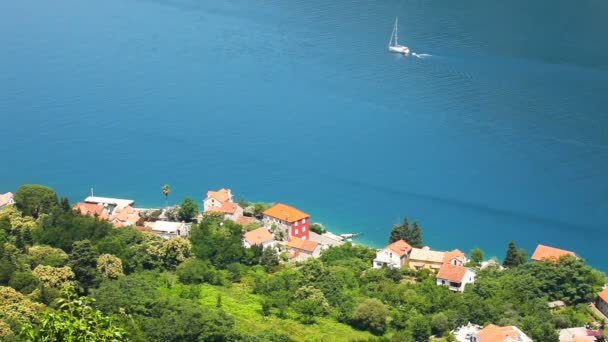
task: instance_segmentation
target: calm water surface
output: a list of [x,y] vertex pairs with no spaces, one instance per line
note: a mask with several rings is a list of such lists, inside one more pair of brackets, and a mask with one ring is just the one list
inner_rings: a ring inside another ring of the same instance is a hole
[[[188,194],[200,200],[207,189],[226,186],[252,200],[283,201],[300,207],[337,232],[362,232],[365,243],[384,245],[391,225],[406,215],[421,220],[426,242],[436,249],[483,247],[487,254],[502,257],[509,239],[531,251],[538,242],[575,250],[594,265],[608,271],[606,254],[608,209],[608,25],[608,2],[593,0],[570,1],[424,0],[401,1],[337,0],[236,0],[218,1],[172,0],[40,1],[0,1],[0,192],[13,190],[23,182],[45,183],[74,200],[82,199],[93,185],[98,195],[134,197],[139,205],[161,205],[160,185],[171,183],[175,202]],[[387,53],[386,47],[396,14],[400,19],[401,40],[423,57],[401,57]]]

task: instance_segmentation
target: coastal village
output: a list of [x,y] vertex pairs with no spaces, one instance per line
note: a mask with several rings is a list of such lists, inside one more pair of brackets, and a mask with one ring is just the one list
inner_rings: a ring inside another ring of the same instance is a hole
[[[213,215],[235,222],[243,227],[242,242],[245,247],[260,246],[264,249],[273,249],[284,256],[283,262],[296,263],[319,257],[325,250],[342,245],[356,234],[337,235],[327,231],[320,224],[311,222],[311,215],[302,210],[283,203],[270,204],[257,214],[249,207],[243,208],[235,199],[231,189],[208,190],[201,203],[203,210],[191,221],[200,221],[207,215]],[[433,274],[437,286],[444,286],[455,292],[464,292],[467,285],[475,283],[477,271],[490,267],[503,268],[496,260],[489,260],[473,265],[465,253],[458,249],[446,251],[433,250],[428,246],[414,247],[402,239],[378,249],[370,269],[392,268],[396,269],[427,270]],[[134,200],[96,196],[92,194],[73,206],[74,210],[81,214],[108,221],[117,229],[129,226],[141,231],[155,234],[165,239],[173,237],[189,237],[191,230],[191,223],[177,220],[170,207],[159,209],[137,208]],[[502,326],[491,324],[484,327],[472,322],[453,331],[457,341],[486,342],[533,342],[518,326]],[[589,326],[559,330],[560,342],[600,341],[602,331]],[[576,256],[575,252],[539,244],[531,257],[532,262],[550,261],[555,263],[563,256]],[[601,320],[608,321],[608,286],[597,294],[595,302],[588,304]],[[15,203],[13,192],[0,194],[0,209]],[[551,308],[565,307],[565,303],[560,300],[546,304]],[[316,232],[310,228],[315,227]]]

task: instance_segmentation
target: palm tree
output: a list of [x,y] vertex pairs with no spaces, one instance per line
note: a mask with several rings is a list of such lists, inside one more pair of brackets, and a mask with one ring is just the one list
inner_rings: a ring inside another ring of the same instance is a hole
[[166,200],[166,205],[168,208],[168,197],[171,191],[170,185],[169,184],[165,184],[164,186],[163,184],[162,191],[161,189],[163,195],[165,196]]

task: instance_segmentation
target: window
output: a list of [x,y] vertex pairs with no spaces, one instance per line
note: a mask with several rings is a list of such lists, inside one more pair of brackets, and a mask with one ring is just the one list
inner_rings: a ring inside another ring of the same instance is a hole
[[300,232],[299,231],[298,229],[295,229],[295,233],[296,235]]
[[302,232],[305,232],[306,231],[306,227],[302,227]]
[[294,225],[297,227],[298,225],[298,221],[296,221]]
[[306,223],[306,219],[302,219],[302,224],[305,224]]

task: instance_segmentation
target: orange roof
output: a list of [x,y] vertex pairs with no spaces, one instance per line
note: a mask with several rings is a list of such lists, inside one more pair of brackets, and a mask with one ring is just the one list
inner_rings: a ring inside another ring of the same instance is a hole
[[263,227],[244,233],[244,237],[250,245],[254,245],[261,244],[265,242],[274,240],[274,238],[268,228]]
[[303,240],[299,238],[293,237],[288,240],[287,245],[289,247],[305,251],[312,253],[316,249],[319,244],[318,242],[310,240]]
[[454,249],[454,250],[447,252],[444,254],[444,258],[443,262],[446,263],[450,263],[451,260],[455,258],[463,262],[463,264],[466,258],[464,253],[458,249]]
[[121,209],[116,207],[113,214],[109,218],[110,221],[113,221],[115,226],[133,225],[140,220],[139,212],[131,206],[127,206]]
[[608,287],[602,290],[602,291],[598,293],[598,297],[602,299],[604,302],[608,303]]
[[263,212],[263,214],[272,217],[292,223],[301,219],[308,218],[310,215],[303,212],[295,208],[285,204],[278,203]]
[[257,219],[253,217],[244,216],[240,216],[236,221],[236,223],[242,225],[242,226],[246,226],[257,222]]
[[406,242],[403,240],[398,240],[389,245],[385,247],[385,249],[389,249],[396,253],[397,255],[402,256],[412,250],[412,246],[411,246]]
[[514,337],[519,337],[519,332],[512,326],[502,327],[494,325],[495,324],[490,324],[481,330],[476,334],[477,338],[484,342],[504,342],[507,338]]
[[100,216],[102,215],[104,210],[104,206],[101,204],[79,202],[75,204],[73,208],[81,213],[81,215],[89,215],[93,216],[96,214]]
[[538,261],[548,259],[553,261],[557,261],[561,256],[568,255],[576,256],[574,252],[557,248],[539,244],[536,249],[531,258],[533,260]]
[[463,266],[455,265],[448,263],[444,263],[446,264],[442,265],[436,277],[436,278],[443,279],[453,282],[461,283],[466,274],[467,268]]
[[230,189],[224,188],[221,189],[217,191],[211,191],[211,190],[207,192],[207,198],[212,197],[221,202],[226,202],[232,199],[233,196]]
[[237,211],[238,204],[233,202],[223,202],[221,206],[219,207],[212,206],[207,209],[208,212],[223,212],[229,214],[233,214]]

